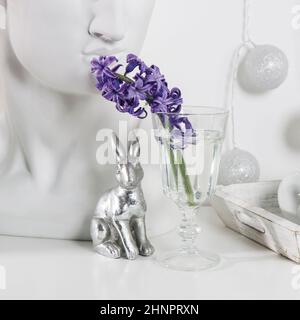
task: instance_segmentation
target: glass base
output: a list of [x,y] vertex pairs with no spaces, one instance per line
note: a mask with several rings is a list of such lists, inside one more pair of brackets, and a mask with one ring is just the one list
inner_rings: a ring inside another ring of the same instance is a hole
[[198,250],[194,250],[190,252],[181,249],[181,250],[170,251],[160,255],[156,257],[157,262],[162,266],[171,269],[179,271],[191,271],[189,272],[201,271],[215,268],[220,264],[221,260],[219,256],[215,254],[202,251]]

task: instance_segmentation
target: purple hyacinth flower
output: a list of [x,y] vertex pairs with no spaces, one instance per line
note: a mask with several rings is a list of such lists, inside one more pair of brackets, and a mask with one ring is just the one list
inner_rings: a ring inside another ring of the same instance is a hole
[[121,82],[117,79],[113,79],[110,81],[105,82],[102,88],[102,96],[109,101],[117,103],[120,96]]
[[116,57],[100,57],[98,58],[99,59],[95,58],[91,61],[91,72],[95,74],[97,81],[97,89],[101,91],[102,91],[104,86],[106,82],[110,82],[116,79],[117,79],[117,77],[116,73],[121,66],[120,64],[114,66],[114,67],[110,68],[112,64],[117,63],[118,61]]
[[[171,105],[173,106],[177,106],[182,105],[183,101],[182,97],[181,96],[181,92],[179,88],[173,88],[170,93],[170,97],[169,97],[171,101]],[[176,113],[178,112],[173,111]]]
[[127,59],[127,65],[126,69],[125,74],[126,75],[132,72],[133,72],[138,66],[141,73],[145,73],[145,72],[147,68],[146,64],[140,59],[135,55],[133,54],[128,54]]
[[126,94],[127,98],[131,99],[133,98],[144,101],[147,99],[147,96],[145,88],[144,89],[144,84],[142,79],[138,79],[133,83],[129,85],[128,85]]
[[[118,73],[120,66],[116,57],[100,57],[91,61],[91,70],[97,81],[97,89],[102,92],[102,96],[108,100],[114,102],[118,111],[128,113],[133,116],[140,118],[145,118],[147,114],[146,108],[141,106],[141,102],[148,104],[152,113],[166,113],[167,115],[160,114],[161,122],[167,126],[172,133],[172,139],[175,146],[175,142],[183,149],[188,143],[192,143],[195,137],[195,133],[189,120],[180,114],[183,101],[181,91],[177,88],[169,89],[168,84],[157,66],[153,65],[149,67],[139,58],[133,54],[127,55],[127,63],[124,75]],[[135,72],[132,78],[128,78],[128,74]]]
[[165,80],[165,77],[161,74],[160,70],[156,65],[155,67],[154,65],[149,68],[146,71],[145,83],[147,84],[151,84],[152,87],[150,92],[151,92],[152,95],[155,96],[161,92],[161,90],[168,90],[167,84]]
[[94,58],[91,62],[91,69],[92,73],[98,74],[97,75],[102,73],[104,69],[110,66],[114,63],[118,62],[118,60],[116,57],[110,56],[103,56],[105,57]]
[[141,85],[142,84],[134,83],[124,83],[121,87],[119,93],[122,98],[125,102],[127,110],[127,112],[133,116],[140,118],[145,118],[147,115],[145,108],[140,106],[141,102],[146,100],[146,97],[142,90],[139,89]]

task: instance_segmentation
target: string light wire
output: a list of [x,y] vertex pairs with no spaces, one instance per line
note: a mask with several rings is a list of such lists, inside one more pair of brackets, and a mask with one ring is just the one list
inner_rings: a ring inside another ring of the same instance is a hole
[[236,88],[238,73],[238,68],[240,64],[242,58],[247,51],[250,47],[254,47],[255,45],[251,39],[250,34],[250,26],[251,0],[244,0],[243,9],[243,25],[242,38],[242,42],[235,51],[233,57],[230,69],[231,70],[230,74],[229,83],[226,90],[228,91],[226,100],[226,104],[227,108],[230,112],[231,126],[231,139],[232,147],[235,148],[237,147],[236,139],[235,120],[235,107],[234,107],[236,92]]

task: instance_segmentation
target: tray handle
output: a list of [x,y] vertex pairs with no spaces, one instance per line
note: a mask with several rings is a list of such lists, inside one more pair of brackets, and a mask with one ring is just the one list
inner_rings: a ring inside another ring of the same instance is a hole
[[260,233],[265,234],[266,232],[265,228],[264,228],[258,220],[254,218],[243,212],[236,210],[235,213],[235,215],[238,221],[244,225]]

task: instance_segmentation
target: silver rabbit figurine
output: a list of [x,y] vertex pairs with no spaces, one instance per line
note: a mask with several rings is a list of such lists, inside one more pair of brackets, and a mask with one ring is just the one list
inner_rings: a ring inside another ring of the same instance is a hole
[[149,256],[154,253],[154,249],[147,237],[146,231],[145,220],[146,204],[141,186],[141,182],[144,176],[144,172],[139,161],[140,153],[140,145],[137,138],[129,143],[127,155],[117,136],[113,133],[112,140],[113,148],[115,149],[117,158],[117,171],[116,176],[119,185],[105,193],[99,200],[96,211],[91,223],[91,235],[95,251],[104,256],[117,259],[123,256],[131,260],[136,259],[138,255]]

